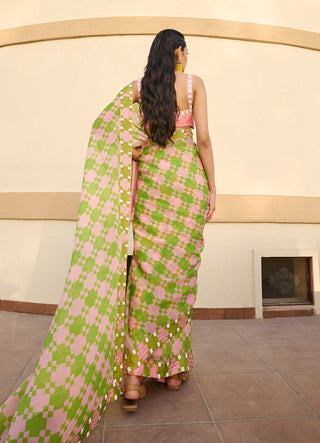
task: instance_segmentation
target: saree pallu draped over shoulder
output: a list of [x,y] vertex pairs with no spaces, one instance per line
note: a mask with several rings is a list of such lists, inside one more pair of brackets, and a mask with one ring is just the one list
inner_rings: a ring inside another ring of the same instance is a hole
[[94,429],[108,402],[117,399],[120,394],[124,361],[124,349],[126,306],[126,277],[128,233],[133,194],[132,187],[132,136],[133,122],[132,83],[124,88],[94,121],[89,140],[82,184],[82,188],[72,256],[62,295],[34,371],[7,400],[0,410],[0,442],[76,442],[84,440]]

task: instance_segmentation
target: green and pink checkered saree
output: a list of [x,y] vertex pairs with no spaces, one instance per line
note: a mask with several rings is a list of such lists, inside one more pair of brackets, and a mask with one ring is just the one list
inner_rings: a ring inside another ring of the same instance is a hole
[[[149,141],[139,161],[139,167],[132,159],[132,146],[143,142],[147,138],[137,123],[139,119],[132,102],[132,83],[123,89],[95,120],[91,131],[83,177],[80,205],[72,257],[63,292],[34,372],[7,400],[0,410],[0,440],[14,442],[76,442],[84,440],[91,433],[109,402],[120,397],[123,371],[164,381],[166,377],[192,368],[193,363],[191,345],[191,316],[197,290],[197,274],[200,264],[200,254],[204,246],[203,233],[209,193],[205,174],[190,130],[177,129],[171,142],[164,149]],[[134,249],[126,291],[126,274],[128,247],[128,232],[131,212],[134,202],[133,226]]]

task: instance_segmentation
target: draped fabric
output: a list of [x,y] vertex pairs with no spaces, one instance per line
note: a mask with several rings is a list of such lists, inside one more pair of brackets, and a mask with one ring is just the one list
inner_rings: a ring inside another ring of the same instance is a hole
[[[132,103],[132,83],[121,90],[117,96],[94,121],[90,135],[83,177],[79,211],[71,261],[61,298],[33,374],[10,396],[0,410],[0,442],[76,442],[84,440],[94,429],[108,402],[120,398],[123,371],[164,381],[166,377],[192,368],[193,362],[191,343],[191,317],[197,291],[197,274],[204,245],[203,234],[209,194],[206,176],[190,129],[177,129],[170,142],[163,148],[150,141],[141,127],[139,109]],[[134,248],[129,275],[127,277],[128,232],[131,219],[133,224]],[[138,163],[132,161],[132,148],[144,144],[144,149]]]
[[133,197],[131,190],[132,164],[132,133],[133,125],[132,84],[124,88],[94,121],[89,140],[82,184],[80,203],[71,262],[60,301],[33,374],[10,396],[0,410],[0,442],[78,442],[89,436],[104,410],[107,403],[119,397],[124,363],[124,344],[126,309],[126,274],[128,229]]
[[126,335],[126,346],[125,365],[129,373],[153,378],[164,382],[166,377],[189,370],[193,367],[192,340],[192,314],[197,292],[197,274],[201,261],[201,253],[204,247],[203,233],[208,206],[209,192],[206,175],[199,157],[197,145],[193,141],[192,129],[177,129],[169,143],[164,148],[152,142],[148,143],[139,159],[137,174],[136,200],[133,220],[134,248],[129,275],[128,289],[127,293],[129,302],[128,331]]

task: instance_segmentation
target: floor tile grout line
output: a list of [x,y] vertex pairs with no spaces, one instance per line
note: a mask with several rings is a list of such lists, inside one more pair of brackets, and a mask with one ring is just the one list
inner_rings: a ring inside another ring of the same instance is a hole
[[[241,322],[222,324],[211,324],[213,323],[203,324],[197,323],[195,326],[200,329],[205,328],[230,328],[240,327],[244,328],[245,327],[252,328],[259,327],[270,328],[274,328],[278,326],[286,326],[290,327],[295,326],[304,326],[304,323],[308,323],[308,320],[300,321],[294,321],[298,319],[295,319],[290,321],[284,320],[280,322],[279,321],[275,322],[273,321],[268,324],[266,319],[262,319],[261,322],[253,322],[252,324],[244,323],[242,321],[246,319],[241,319]],[[313,324],[317,325],[320,320],[320,315],[319,319],[309,322],[312,326]],[[201,322],[205,322],[202,319]]]
[[[320,321],[320,316],[318,315],[314,315],[310,316],[306,316],[290,317],[282,317],[284,322],[288,324],[293,323],[295,320],[296,322],[297,323],[302,323],[306,322],[312,318],[311,322],[315,322]],[[303,320],[300,319],[304,318],[303,319]]]
[[223,443],[224,442],[221,434],[219,429],[217,425],[214,417],[209,406],[199,382],[198,378],[196,374],[194,374],[194,377],[200,393],[203,401],[211,418],[212,422],[213,425],[217,433],[219,439],[221,443]]
[[37,356],[38,351],[34,351],[32,356],[30,360],[24,368],[23,372],[22,373],[19,377],[16,383],[20,382],[19,383],[19,386],[22,383],[31,376],[34,371],[37,362],[32,365],[33,367],[32,372],[27,376],[19,382],[23,374],[28,368],[31,364],[32,361],[35,356],[36,354]]
[[317,345],[317,347],[320,347],[320,343],[311,341],[310,340],[307,336],[306,339],[306,343],[292,343],[274,344],[266,344],[252,343],[252,345],[253,347],[258,346],[262,346],[260,347],[267,346],[280,347],[287,346],[285,347],[298,346],[302,346],[307,345],[305,346],[312,345]]
[[[107,433],[106,428],[108,428],[107,419],[108,410],[105,410],[103,413],[103,436],[102,443],[107,443],[107,439],[108,431]],[[116,400],[119,401],[120,401],[120,399]]]
[[271,371],[265,371],[247,372],[243,372],[223,373],[212,373],[212,371],[209,373],[201,373],[197,371],[198,373],[198,377],[206,376],[206,377],[210,376],[221,377],[231,377],[237,375],[260,375],[269,374],[273,372],[274,372],[282,374],[309,374],[320,373],[320,370],[315,370],[295,371],[275,371],[269,370]]
[[303,417],[299,416],[290,416],[288,417],[271,417],[251,418],[230,419],[228,419],[216,420],[216,423],[229,422],[237,422],[258,421],[263,421],[270,420],[274,421],[293,420],[297,420],[295,421],[304,420],[311,420],[316,419],[316,421],[320,421],[320,417],[307,416]]
[[[307,340],[311,341],[311,344],[317,344],[320,342],[318,341],[314,338],[313,338],[306,336],[304,336],[308,339]],[[302,334],[304,335],[303,332]]]
[[258,350],[254,348],[251,344],[247,342],[249,346],[253,348],[260,358],[264,361],[267,366],[269,366],[274,375],[282,381],[297,399],[300,403],[301,403],[311,412],[313,416],[318,417],[318,416],[311,406],[308,405],[299,395],[293,388],[293,387],[289,385],[287,381],[281,376],[281,373],[277,372],[275,368],[266,360],[262,357]]
[[[199,344],[193,345],[193,349],[199,348],[197,349],[211,348],[209,349],[216,348],[223,348],[226,346],[232,346],[237,347],[249,345],[253,347],[256,346],[266,346],[281,347],[285,346],[288,347],[293,346],[297,346],[297,344],[295,343],[272,344],[267,344],[251,343],[247,341],[243,344],[235,343],[235,344],[217,345],[197,345]],[[316,347],[320,347],[320,343],[318,342],[305,343],[308,345],[316,345]],[[303,343],[300,345],[302,346],[305,344]],[[307,336],[306,338],[309,340]]]
[[[34,351],[30,359],[27,363],[23,368],[19,375],[14,383],[14,385],[9,395],[10,396],[16,391],[23,382],[24,380],[19,383],[19,385],[17,385],[19,381],[23,374],[23,373],[30,363],[34,355]],[[31,351],[17,351],[20,352],[33,352]],[[10,383],[12,382],[7,382]],[[27,376],[26,378],[28,378]]]
[[[282,327],[303,326],[304,324],[317,325],[320,323],[320,314],[316,320],[310,320],[309,316],[307,320],[296,319],[291,321],[286,320],[281,322],[277,321],[268,321],[265,319],[248,323],[244,318],[238,321],[233,321],[229,323],[206,323],[208,324],[196,322],[195,326],[201,328],[214,328],[219,327],[217,328],[240,327],[246,327],[250,328],[261,327],[271,328],[280,326]],[[202,319],[201,322],[205,322]]]
[[244,372],[224,373],[213,373],[211,369],[211,372],[203,372],[199,369],[197,372],[197,377],[201,377],[205,376],[208,377],[212,376],[219,377],[232,377],[236,375],[256,375],[269,374],[272,372],[271,370],[267,371],[248,372]]
[[154,423],[149,423],[121,424],[109,424],[111,425],[106,424],[105,427],[108,428],[124,428],[137,427],[144,426],[148,427],[157,426],[171,425],[173,426],[180,425],[184,425],[209,424],[213,425],[212,421],[208,421],[200,420],[198,421],[191,421],[183,422],[179,421],[175,422],[164,422],[158,423],[160,422]]
[[104,418],[103,429],[102,434],[102,438],[101,442],[104,443],[105,443],[105,427],[106,429],[105,422],[105,416]]

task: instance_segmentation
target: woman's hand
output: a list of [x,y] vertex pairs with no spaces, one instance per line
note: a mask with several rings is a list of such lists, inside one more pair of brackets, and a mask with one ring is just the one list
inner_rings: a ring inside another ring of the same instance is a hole
[[216,195],[216,191],[212,191],[214,192],[210,192],[209,203],[209,209],[205,219],[205,223],[207,223],[212,217],[215,210],[216,210],[215,205]]
[[149,142],[149,140],[147,139],[139,145],[137,146],[133,146],[132,149],[132,158],[134,161],[138,161],[140,157],[144,151],[145,148]]
[[132,147],[132,157],[134,161],[138,161],[140,157],[143,152],[143,147],[141,146],[137,147]]

